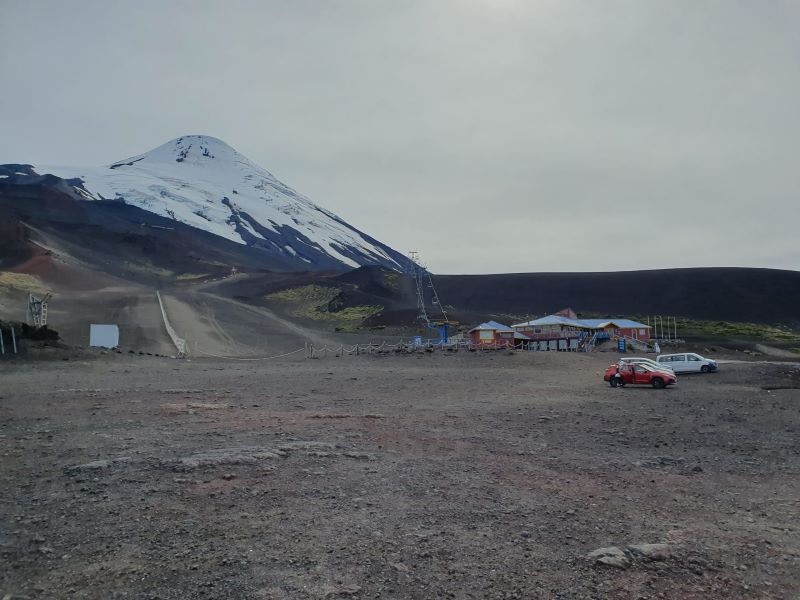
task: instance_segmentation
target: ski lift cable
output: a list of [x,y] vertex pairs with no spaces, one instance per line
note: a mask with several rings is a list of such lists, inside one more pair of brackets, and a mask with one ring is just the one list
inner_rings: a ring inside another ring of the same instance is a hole
[[423,283],[422,276],[424,269],[415,259],[417,257],[412,255],[410,262],[411,273],[414,279],[417,298],[418,318],[429,324],[429,318],[425,308]]
[[[409,252],[409,261],[407,269],[414,279],[416,291],[418,309],[419,313],[418,318],[424,321],[428,326],[432,326],[430,317],[425,307],[425,287],[431,289],[431,304],[438,306],[443,318],[444,323],[449,322],[449,318],[442,302],[434,285],[431,274],[426,267],[421,261],[416,250]],[[423,279],[427,276],[427,282]]]
[[445,322],[449,320],[443,304],[439,300],[438,293],[435,288],[433,282],[431,274],[426,270],[428,278],[429,284],[433,292],[433,297],[434,303],[438,303],[439,307],[444,318]]

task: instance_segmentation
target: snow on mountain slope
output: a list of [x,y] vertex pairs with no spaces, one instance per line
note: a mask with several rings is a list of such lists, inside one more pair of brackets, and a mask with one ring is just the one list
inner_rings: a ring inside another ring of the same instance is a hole
[[104,167],[85,168],[41,166],[32,168],[39,175],[51,174],[66,180],[79,178],[83,183],[74,188],[86,200],[117,200],[209,232],[237,243],[263,248],[298,259],[312,268],[327,268],[335,265],[353,267],[369,264],[378,264],[395,269],[402,268],[404,259],[402,255],[359,231],[279,181],[269,172],[255,164],[222,141],[209,136],[191,135],[178,138],[151,151]]

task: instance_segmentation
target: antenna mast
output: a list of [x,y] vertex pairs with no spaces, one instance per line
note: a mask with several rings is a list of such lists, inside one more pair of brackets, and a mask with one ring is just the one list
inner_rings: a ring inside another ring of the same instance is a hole
[[47,292],[41,299],[29,293],[28,314],[33,325],[38,328],[47,325],[48,301],[53,295]]

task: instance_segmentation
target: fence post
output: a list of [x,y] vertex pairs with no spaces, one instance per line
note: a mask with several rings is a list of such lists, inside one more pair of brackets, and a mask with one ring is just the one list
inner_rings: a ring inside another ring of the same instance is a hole
[[11,330],[12,339],[13,353],[17,355],[17,348],[14,328],[12,325]]

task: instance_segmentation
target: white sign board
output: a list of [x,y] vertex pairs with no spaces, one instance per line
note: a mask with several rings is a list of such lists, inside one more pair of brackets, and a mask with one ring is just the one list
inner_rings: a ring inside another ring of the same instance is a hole
[[92,347],[116,348],[119,344],[119,330],[117,325],[97,324],[90,324],[90,340],[89,345]]

